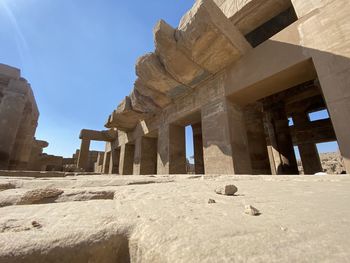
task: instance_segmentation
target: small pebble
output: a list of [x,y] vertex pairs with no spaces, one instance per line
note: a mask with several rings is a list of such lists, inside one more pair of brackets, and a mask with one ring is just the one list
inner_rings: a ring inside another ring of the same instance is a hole
[[259,210],[254,207],[250,205],[246,205],[245,208],[244,213],[252,216],[256,216],[260,215],[260,214]]
[[209,199],[208,202],[208,204],[212,204],[217,202],[213,199]]
[[287,231],[289,229],[286,227],[280,226],[280,227],[282,231]]
[[41,224],[36,221],[32,221],[32,223],[31,223],[33,227],[37,228],[41,228],[43,226]]
[[216,188],[215,191],[218,194],[232,196],[238,191],[238,188],[234,185],[224,185],[226,186],[221,186]]

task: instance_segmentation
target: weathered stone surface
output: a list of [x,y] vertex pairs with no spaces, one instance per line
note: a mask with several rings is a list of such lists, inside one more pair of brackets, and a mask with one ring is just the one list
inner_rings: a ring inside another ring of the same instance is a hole
[[154,89],[152,89],[148,87],[144,84],[142,82],[139,78],[137,78],[134,85],[134,90],[136,90],[142,95],[146,97],[149,97],[158,107],[163,108],[170,104],[172,100],[163,93]]
[[191,60],[177,47],[177,43],[175,37],[175,29],[173,28],[164,21],[160,20],[157,24],[154,29],[154,36],[156,49],[155,53],[157,54],[168,73],[175,79],[179,82],[187,86],[194,86],[210,76],[212,75]]
[[9,189],[13,189],[17,187],[13,184],[8,182],[3,182],[5,183],[0,183],[0,191],[8,190]]
[[155,113],[160,111],[162,109],[156,104],[155,104],[153,100],[149,97],[143,95],[136,89],[134,89],[130,95],[131,105],[133,110],[138,112],[147,113]]
[[240,58],[245,53],[252,48],[250,45],[236,27],[227,18],[213,1],[214,0],[198,0],[189,12],[183,17],[180,23],[175,35],[179,48],[193,61],[205,69],[209,72],[214,74]]
[[222,195],[226,195],[233,196],[238,190],[238,188],[234,185],[226,185],[224,186],[220,186],[215,189],[215,192],[218,194]]
[[[87,192],[92,186],[108,191],[113,189],[116,193],[116,200],[92,200],[84,202],[67,202],[51,204],[11,206],[0,208],[0,263],[63,262],[234,262],[239,261],[248,262],[253,259],[259,262],[301,262],[311,258],[315,261],[346,262],[350,260],[349,241],[350,229],[349,194],[350,180],[349,176],[283,176],[279,177],[263,176],[222,176],[205,179],[191,179],[187,176],[165,177],[157,176],[153,178],[154,184],[140,185],[132,185],[131,183],[149,181],[151,177],[137,176],[128,177],[105,176],[78,177],[47,180],[35,180],[23,179],[15,182],[26,190],[33,189],[47,185],[66,191],[74,191],[73,187],[85,185]],[[202,201],[211,198],[213,186],[219,182],[224,185],[229,184],[233,179],[240,189],[244,189],[244,196],[238,196],[235,202],[222,196],[217,196],[217,205],[210,205]],[[263,216],[256,218],[245,215],[242,211],[243,202],[250,204],[259,202],[259,208],[264,212]],[[173,183],[165,183],[167,179],[174,178]],[[310,192],[310,185],[314,186]]]
[[27,192],[22,196],[20,202],[18,203],[23,205],[27,204],[33,204],[44,203],[48,201],[48,199],[55,198],[56,198],[64,192],[62,190],[54,188],[48,188],[44,189],[37,189],[30,191]]
[[184,92],[188,90],[188,87],[187,87],[173,79],[167,72],[164,67],[161,63],[158,57],[155,53],[149,53],[139,58],[136,64],[136,73],[144,85],[154,90],[158,91],[167,95],[168,97],[173,98]]
[[[214,0],[223,12],[237,27],[243,34],[247,34],[266,22],[275,16],[284,11],[291,6],[291,0],[263,0],[265,1],[257,0]],[[297,1],[303,3],[306,1]]]
[[109,118],[105,126],[107,128],[117,128],[120,130],[125,131],[132,130],[137,124],[137,123],[145,117],[145,113],[136,111],[133,109],[132,104],[130,97],[127,96]]

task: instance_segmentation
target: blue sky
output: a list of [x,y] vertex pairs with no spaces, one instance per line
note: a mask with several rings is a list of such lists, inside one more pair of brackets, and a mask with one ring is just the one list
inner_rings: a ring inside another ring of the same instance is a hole
[[[136,0],[132,1],[110,0],[0,0],[0,63],[7,64],[21,69],[23,75],[32,85],[40,111],[40,117],[36,137],[47,141],[51,144],[45,151],[49,153],[69,157],[81,145],[78,136],[82,128],[101,130],[108,116],[131,89],[135,78],[134,68],[136,59],[143,54],[154,50],[152,29],[159,19],[163,19],[175,27],[184,13],[192,6],[193,1],[166,0]],[[187,156],[191,156],[193,152],[191,133],[187,127]],[[337,144],[320,145],[320,152],[337,150]],[[92,143],[92,149],[103,150],[103,143]]]
[[[80,130],[84,128],[102,130],[108,116],[123,98],[128,95],[133,85],[135,78],[134,68],[136,59],[143,54],[154,50],[152,29],[159,19],[164,19],[176,28],[182,16],[192,5],[194,1],[165,0],[136,0],[132,1],[110,0],[0,0],[0,63],[7,64],[21,69],[23,75],[31,84],[34,91],[40,112],[39,124],[36,135],[38,139],[46,140],[51,144],[45,151],[54,154],[69,157],[80,145],[78,137]],[[92,144],[93,149],[103,149],[103,144]]]

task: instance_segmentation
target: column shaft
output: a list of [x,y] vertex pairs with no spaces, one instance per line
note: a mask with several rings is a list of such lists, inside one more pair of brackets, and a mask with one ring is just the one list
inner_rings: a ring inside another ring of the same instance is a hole
[[208,174],[251,174],[252,170],[248,147],[247,138],[242,112],[239,107],[234,105],[225,99],[221,99],[202,107],[202,114],[203,149],[205,172]]
[[133,173],[133,162],[134,156],[135,146],[131,144],[125,144],[121,146],[120,151],[119,173],[121,175],[132,175]]
[[245,107],[244,113],[244,117],[246,126],[250,156],[252,164],[253,174],[271,174],[271,169],[269,159],[265,133],[262,115],[262,105],[258,104],[254,104]]
[[136,140],[135,145],[134,168],[134,174],[137,175],[147,175],[156,174],[157,172],[157,139],[155,138],[141,137]]
[[203,149],[202,129],[201,123],[197,123],[197,124],[192,125],[193,135],[194,155],[195,174],[204,174],[205,172],[204,168]]
[[184,127],[171,124],[164,124],[159,128],[158,139],[158,162],[157,166],[158,174],[186,174],[186,159],[185,136],[185,131]]
[[108,174],[115,174],[119,173],[120,151],[120,149],[118,148],[116,148],[111,151],[110,161],[109,168]]
[[[314,174],[318,172],[322,172],[323,171],[322,166],[316,145],[313,143],[305,143],[307,144],[302,144],[298,145],[298,147],[303,167],[304,171],[304,174]],[[294,125],[298,130],[306,129],[307,124],[310,122],[306,112],[302,112],[293,115],[293,119]]]
[[332,54],[325,55],[324,52],[320,57],[317,53],[313,57],[313,59],[321,87],[327,106],[330,115],[334,130],[336,134],[337,140],[343,160],[346,172],[350,175],[350,127],[349,123],[350,109],[350,90],[349,92],[350,78],[349,74],[350,66],[349,55],[347,50],[343,50],[344,54],[336,56]]
[[90,144],[90,140],[86,139],[82,139],[81,141],[81,145],[78,160],[78,167],[83,169],[86,171],[88,170],[89,162],[88,164],[89,158],[89,152]]
[[265,106],[264,113],[264,123],[266,131],[267,138],[266,138],[272,173],[273,174],[299,174],[298,169],[294,151],[294,148],[289,128],[289,122],[285,112],[284,105],[282,104],[272,104]]

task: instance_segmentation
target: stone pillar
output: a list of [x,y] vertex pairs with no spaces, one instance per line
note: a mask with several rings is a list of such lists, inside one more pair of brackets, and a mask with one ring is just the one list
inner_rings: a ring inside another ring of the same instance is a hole
[[158,139],[158,153],[157,174],[186,174],[186,158],[185,135],[185,129],[183,126],[179,126],[171,124],[164,124],[159,128]]
[[[16,137],[17,132],[22,118],[22,114],[25,106],[25,102],[26,98],[25,95],[19,92],[17,93],[15,88],[18,84],[22,85],[21,81],[11,81],[9,85],[10,91],[5,93],[1,100],[0,109],[0,118],[1,126],[6,128],[0,130],[0,169],[7,170],[9,165],[11,151],[15,143]],[[14,90],[11,89],[14,88]]]
[[279,174],[299,174],[298,170],[297,163],[295,156],[293,143],[289,128],[289,121],[287,117],[285,112],[284,105],[279,103],[277,104],[269,103],[267,102],[264,106],[264,123],[269,157],[270,161],[271,169],[272,174],[276,175]]
[[262,105],[257,103],[250,105],[246,106],[244,110],[244,117],[247,133],[249,150],[250,154],[250,158],[252,163],[253,174],[271,174],[271,170],[267,148],[266,139],[263,121],[262,112]]
[[141,137],[136,140],[135,144],[134,167],[134,171],[133,171],[135,175],[149,175],[156,174],[157,172],[157,139],[155,138]]
[[122,175],[132,175],[133,173],[133,160],[134,158],[135,146],[131,144],[123,144],[120,149],[120,155],[119,170],[119,174]]
[[102,173],[107,174],[109,174],[110,168],[111,152],[110,150],[105,152],[103,164],[102,169]]
[[225,98],[211,103],[202,108],[202,123],[204,165],[206,174],[251,174],[252,172],[251,163],[249,154],[247,138],[242,111],[238,106],[234,105]]
[[100,173],[104,172],[102,170],[104,158],[104,152],[99,152],[98,155],[97,160],[95,164],[95,167],[94,172]]
[[192,125],[193,134],[194,154],[195,174],[203,174],[205,173],[204,168],[203,149],[202,129],[201,123],[197,123],[197,124]]
[[118,148],[116,148],[111,151],[111,153],[109,166],[109,170],[108,173],[111,174],[115,174],[119,173],[119,165],[120,153],[120,149]]
[[350,83],[350,77],[349,73],[350,69],[349,52],[344,49],[343,52],[344,52],[343,56],[341,55],[321,54],[323,55],[314,54],[313,59],[321,87],[327,106],[329,113],[337,139],[341,154],[342,155],[346,172],[350,175],[350,127],[349,123],[350,109],[350,91],[349,87]]
[[88,170],[89,162],[88,164],[89,158],[89,152],[90,144],[90,140],[86,139],[81,139],[81,145],[79,153],[78,162],[78,168],[81,168],[85,170],[86,171]]
[[[316,145],[313,143],[305,143],[307,144],[302,144],[298,145],[298,147],[303,167],[304,171],[304,174],[314,174],[318,172],[322,172],[323,171],[322,166]],[[310,122],[307,113],[301,112],[303,113],[299,113],[292,115],[293,119],[294,125],[298,131],[299,130],[306,129],[306,125]]]

